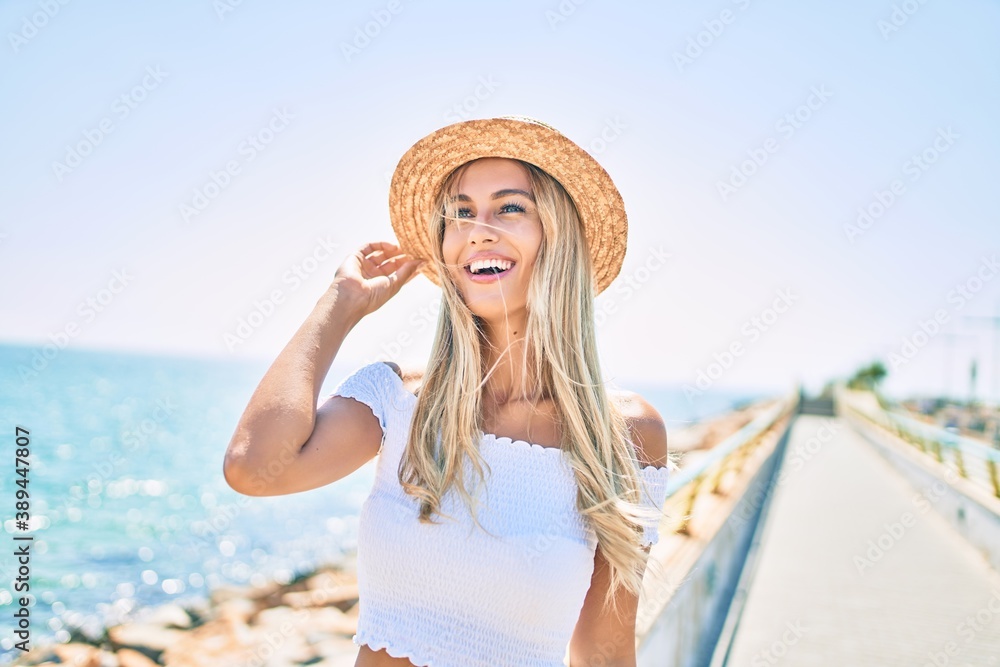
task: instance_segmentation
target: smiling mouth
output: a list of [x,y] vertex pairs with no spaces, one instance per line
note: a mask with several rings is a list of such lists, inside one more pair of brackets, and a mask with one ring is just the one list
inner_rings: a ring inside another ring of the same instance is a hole
[[512,266],[506,269],[501,269],[497,267],[489,267],[485,269],[480,270],[477,272],[472,272],[470,268],[465,266],[466,272],[472,275],[481,276],[502,274],[508,271],[513,268],[513,264]]
[[474,278],[487,278],[505,275],[507,273],[513,269],[517,264],[513,262],[509,262],[509,266],[505,269],[495,266],[489,266],[481,268],[474,272],[471,269],[469,264],[463,267],[467,275]]

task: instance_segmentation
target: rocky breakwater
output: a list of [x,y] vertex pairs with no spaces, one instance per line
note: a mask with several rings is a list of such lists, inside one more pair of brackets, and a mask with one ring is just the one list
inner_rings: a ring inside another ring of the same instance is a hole
[[326,567],[301,576],[286,585],[273,582],[261,587],[220,587],[213,590],[207,601],[191,606],[168,604],[148,609],[127,622],[107,627],[100,638],[88,641],[78,635],[67,643],[36,647],[11,664],[41,667],[151,667],[157,665],[172,667],[351,667],[358,653],[350,638],[356,631],[358,608],[358,590],[354,567],[349,562],[346,566]]

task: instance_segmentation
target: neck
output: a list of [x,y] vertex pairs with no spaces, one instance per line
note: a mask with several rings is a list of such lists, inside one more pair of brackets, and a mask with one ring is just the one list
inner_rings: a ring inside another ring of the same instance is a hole
[[523,321],[508,320],[501,323],[484,322],[484,330],[486,337],[486,372],[488,376],[483,389],[483,403],[490,405],[502,406],[508,402],[533,398],[538,389],[532,385],[522,371],[526,356],[525,329]]

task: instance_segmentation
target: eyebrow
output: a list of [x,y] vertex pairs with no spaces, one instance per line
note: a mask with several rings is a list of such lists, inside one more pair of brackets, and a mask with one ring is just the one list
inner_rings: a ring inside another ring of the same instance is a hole
[[[493,200],[512,195],[520,195],[524,196],[533,202],[535,201],[533,195],[529,192],[518,189],[505,189],[494,192],[489,199]],[[450,202],[457,201],[471,201],[470,197],[464,194],[460,194],[449,199]]]

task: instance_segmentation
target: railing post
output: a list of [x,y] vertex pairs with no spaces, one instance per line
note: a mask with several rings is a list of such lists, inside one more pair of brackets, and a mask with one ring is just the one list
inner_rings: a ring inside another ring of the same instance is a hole
[[728,469],[728,462],[732,455],[719,463],[718,468],[718,472],[714,475],[710,491],[714,494],[721,494],[720,484],[723,478]]
[[690,523],[699,489],[702,483],[704,476],[699,476],[690,483],[691,490],[685,503],[685,510],[681,518],[681,523],[676,530],[677,533],[691,536]]
[[959,472],[960,476],[964,478],[968,478],[960,445],[957,445],[954,450],[955,462]]
[[743,446],[739,450],[739,459],[737,465],[738,469],[742,470],[743,466],[754,450],[761,439],[760,434],[751,439]]
[[749,454],[750,451],[761,435],[758,435],[753,437],[719,463],[719,471],[714,477],[711,491],[714,495],[722,493],[720,486],[726,472],[734,469],[738,471]]
[[986,461],[989,474],[994,491],[994,495],[1000,499],[1000,479],[998,479],[998,475],[996,463],[991,458]]

